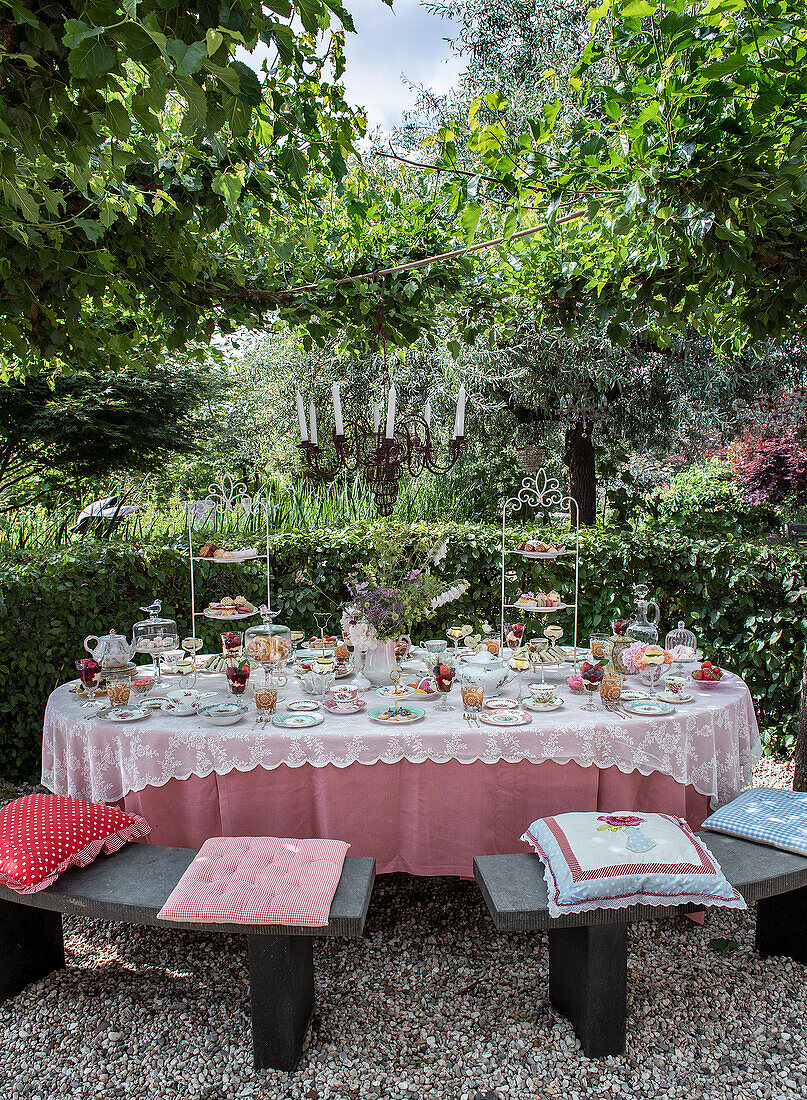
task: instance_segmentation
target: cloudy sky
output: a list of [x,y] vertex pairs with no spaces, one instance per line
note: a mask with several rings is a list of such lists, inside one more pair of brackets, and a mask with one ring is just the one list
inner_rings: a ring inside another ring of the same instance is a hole
[[357,33],[346,35],[347,65],[344,80],[348,101],[367,110],[369,128],[380,126],[387,131],[399,122],[404,111],[413,105],[416,93],[404,83],[404,78],[416,85],[424,85],[439,93],[445,92],[455,83],[461,68],[459,61],[453,57],[445,39],[454,35],[452,23],[427,12],[417,0],[395,0],[393,10],[379,0],[343,0],[353,16]]

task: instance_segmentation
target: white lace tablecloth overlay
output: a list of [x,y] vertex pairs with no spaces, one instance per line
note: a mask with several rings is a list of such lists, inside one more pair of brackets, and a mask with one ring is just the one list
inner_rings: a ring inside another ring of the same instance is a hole
[[[139,722],[120,725],[93,719],[64,684],[49,697],[44,723],[41,782],[55,793],[87,800],[113,802],[133,791],[166,784],[169,780],[262,768],[364,764],[431,761],[473,763],[573,761],[582,766],[617,767],[624,772],[663,773],[722,804],[750,784],[752,770],[762,751],[751,695],[742,679],[727,672],[719,686],[710,690],[694,687],[695,702],[678,706],[674,714],[659,718],[615,716],[600,706],[596,712],[582,710],[585,698],[572,696],[563,685],[564,708],[551,713],[533,713],[530,725],[510,728],[469,728],[463,719],[458,689],[449,698],[459,708],[451,712],[434,711],[435,702],[422,703],[427,717],[412,726],[393,728],[375,723],[365,715],[326,715],[323,725],[294,731],[256,723],[254,710],[237,725],[217,728],[196,717],[173,717],[158,711]],[[198,688],[226,693],[224,676],[200,676]],[[285,690],[287,699],[302,697],[293,681]],[[381,704],[379,697],[367,692],[368,707]],[[502,694],[515,695],[512,684]]]

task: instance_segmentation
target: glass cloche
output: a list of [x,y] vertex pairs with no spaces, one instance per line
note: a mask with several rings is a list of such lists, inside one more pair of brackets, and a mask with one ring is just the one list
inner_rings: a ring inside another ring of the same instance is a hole
[[167,653],[179,647],[179,633],[175,619],[160,617],[161,601],[156,599],[153,604],[140,609],[149,614],[149,618],[135,623],[133,629],[133,641],[136,652],[150,656],[154,660],[155,671],[155,682],[159,682],[161,678],[160,665]]
[[265,680],[269,684],[269,670],[276,674],[291,659],[292,651],[291,630],[287,626],[274,622],[279,612],[269,610],[265,605],[260,608],[262,622],[247,629],[244,635],[244,649],[250,661],[264,668]]
[[676,629],[670,631],[665,637],[665,649],[671,653],[674,664],[685,664],[698,661],[698,647],[697,638],[693,631],[686,628],[683,620],[679,620]]

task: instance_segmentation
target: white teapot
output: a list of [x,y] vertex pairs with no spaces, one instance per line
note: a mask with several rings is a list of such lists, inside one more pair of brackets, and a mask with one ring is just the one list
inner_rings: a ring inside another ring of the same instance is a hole
[[310,670],[300,674],[298,678],[302,690],[306,695],[317,696],[324,696],[334,682],[335,678],[335,674],[333,670],[327,671],[318,671]]
[[462,673],[480,682],[483,686],[486,696],[498,691],[507,681],[509,673],[507,664],[503,659],[494,656],[484,646],[480,651],[469,656],[464,665]]
[[[135,652],[135,642],[129,643],[125,636],[117,635],[113,629],[107,634],[99,637],[92,635],[86,637],[84,641],[84,648],[103,669],[121,668],[129,664]],[[94,643],[93,647],[88,643]]]

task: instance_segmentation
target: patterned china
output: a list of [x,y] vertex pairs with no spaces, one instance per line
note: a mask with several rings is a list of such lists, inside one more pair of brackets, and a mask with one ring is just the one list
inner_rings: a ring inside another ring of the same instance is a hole
[[513,699],[501,696],[494,696],[485,700],[484,707],[491,710],[511,710],[519,708],[519,702]]
[[209,721],[213,724],[222,726],[236,724],[248,711],[248,707],[238,703],[229,701],[199,707],[197,712],[199,716]]
[[531,716],[523,710],[519,709],[501,710],[497,710],[489,712],[484,711],[479,714],[479,721],[487,725],[498,727],[512,727],[525,725],[531,723]]
[[418,721],[424,717],[426,713],[424,709],[407,703],[396,706],[383,706],[370,709],[367,714],[372,720],[384,724],[394,724],[401,725],[410,724]]
[[118,707],[106,707],[96,712],[95,717],[102,720],[119,723],[131,722],[136,721],[149,716],[152,712],[149,708],[141,706],[133,707],[120,706]]
[[650,698],[630,700],[623,704],[623,710],[628,713],[640,716],[662,716],[671,714],[675,712],[675,707],[672,703],[661,701],[657,695],[655,698]]
[[312,727],[321,724],[324,720],[324,716],[319,713],[305,713],[287,712],[285,713],[275,714],[272,719],[272,724],[281,728],[292,728],[296,729]]
[[551,702],[545,703],[540,703],[533,700],[526,699],[522,700],[522,705],[528,710],[539,713],[545,713],[554,711],[562,708],[564,704],[562,698],[554,698]]
[[663,702],[674,704],[684,704],[693,702],[695,697],[690,693],[685,691],[673,692],[665,690],[657,693],[656,697]]
[[332,698],[326,698],[322,705],[329,713],[338,714],[355,714],[360,712],[367,707],[366,701],[360,698],[351,704],[340,704]]
[[287,710],[294,712],[312,712],[320,709],[320,703],[313,699],[305,699],[301,700],[296,700],[292,701],[287,704]]

